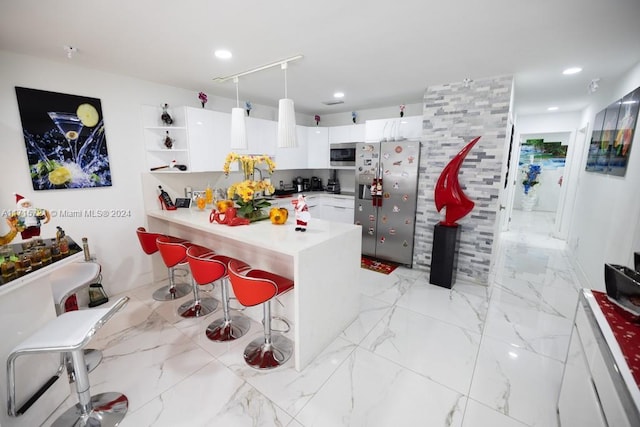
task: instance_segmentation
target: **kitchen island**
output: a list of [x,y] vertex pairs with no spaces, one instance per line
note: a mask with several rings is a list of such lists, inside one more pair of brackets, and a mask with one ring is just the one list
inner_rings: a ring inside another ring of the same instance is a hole
[[[347,327],[358,316],[358,279],[360,271],[361,245],[361,231],[359,226],[312,219],[306,232],[295,231],[294,219],[290,218],[285,225],[273,225],[269,220],[233,227],[209,222],[209,211],[200,211],[193,209],[180,209],[173,211],[152,210],[147,212],[149,231],[173,235],[210,248],[222,254],[243,260],[255,268],[263,269],[294,279],[295,289],[279,298],[283,305],[272,303],[273,315],[286,317],[292,324],[295,368],[299,371],[303,369]],[[154,280],[166,279],[167,269],[158,257],[152,257]],[[262,310],[246,311],[254,320],[261,320]]]

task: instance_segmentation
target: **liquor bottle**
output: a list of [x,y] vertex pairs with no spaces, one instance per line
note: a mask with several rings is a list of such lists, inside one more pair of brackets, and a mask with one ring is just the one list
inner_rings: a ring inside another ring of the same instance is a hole
[[161,207],[164,209],[169,210],[175,210],[177,209],[168,193],[159,185],[158,187],[160,192],[159,199],[161,203]]
[[88,243],[88,239],[85,237],[82,238],[82,243],[84,255],[84,260],[87,262],[91,261],[91,256]]

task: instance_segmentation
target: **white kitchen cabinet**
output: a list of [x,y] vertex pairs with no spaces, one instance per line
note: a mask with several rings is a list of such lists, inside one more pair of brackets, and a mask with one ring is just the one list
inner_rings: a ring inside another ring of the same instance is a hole
[[385,140],[420,139],[422,136],[422,116],[409,116],[401,118],[380,119],[374,120],[367,120],[365,124],[365,140],[368,142],[377,142]]
[[307,127],[307,167],[311,169],[325,169],[330,168],[329,145],[328,135],[329,133],[329,128],[325,127]]
[[333,196],[323,196],[323,214],[327,220],[337,222],[346,223],[350,224],[354,222],[354,199],[340,198]]
[[237,152],[243,154],[261,155],[264,154],[271,156],[276,156],[277,134],[277,122],[258,118],[246,117],[247,138],[248,148],[245,150],[234,150]]
[[225,158],[230,151],[230,114],[217,112],[198,108],[186,107],[187,128],[188,136],[191,168],[191,172],[217,171],[222,171]]
[[[143,126],[144,141],[147,160],[147,165],[148,169],[168,165],[175,160],[177,164],[181,164],[186,165],[189,171],[190,165],[189,149],[185,112],[185,107],[170,108],[166,111],[171,115],[174,124],[170,125],[164,124],[161,119],[162,110],[161,106],[143,106],[141,110],[141,115]],[[180,171],[176,169],[162,169],[157,172],[168,173],[175,173]],[[165,145],[165,140],[168,135],[172,141],[172,147],[168,149]]]
[[276,148],[276,152],[275,159],[278,170],[297,169],[306,169],[308,166],[308,156],[307,151],[308,145],[307,141],[308,133],[307,127],[301,126],[296,126],[297,147],[293,148]]
[[335,126],[329,127],[329,143],[360,142],[364,141],[365,135],[365,124],[355,124],[351,125]]

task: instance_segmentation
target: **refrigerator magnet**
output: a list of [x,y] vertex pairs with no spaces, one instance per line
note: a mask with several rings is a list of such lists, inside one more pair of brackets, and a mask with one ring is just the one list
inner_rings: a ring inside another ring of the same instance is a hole
[[400,160],[392,163],[394,164],[392,165],[397,166],[401,166],[402,164],[402,160]]
[[413,164],[414,160],[415,160],[415,157],[413,156],[409,156],[407,159],[409,164]]
[[392,210],[394,213],[398,213],[400,210],[398,206],[396,205],[394,205]]
[[407,202],[409,198],[408,194],[404,194],[402,197],[402,201],[405,202]]
[[373,227],[369,227],[368,230],[368,234],[370,235],[374,235],[374,229]]
[[399,187],[399,183],[397,182],[395,182],[392,187],[394,188],[392,189],[398,189]]
[[383,195],[383,196],[385,199],[389,199],[390,198],[390,194],[389,192],[385,192]]
[[369,220],[370,222],[374,222],[375,220],[375,216],[373,215],[369,215]]
[[403,243],[403,247],[408,247],[408,242],[405,240]]
[[396,229],[394,228],[390,228],[389,230],[389,234],[393,236],[394,235],[396,235]]
[[400,153],[404,150],[403,149],[401,145],[400,147],[399,145],[395,147],[395,152],[399,154]]
[[359,204],[358,207],[358,211],[361,212],[363,211],[363,207],[362,204]]
[[380,244],[384,244],[385,242],[385,238],[383,235],[380,239]]
[[381,217],[383,223],[386,223],[388,218],[386,215],[383,215],[382,218]]
[[385,160],[389,159],[389,153],[386,153],[386,151],[383,155],[383,156]]

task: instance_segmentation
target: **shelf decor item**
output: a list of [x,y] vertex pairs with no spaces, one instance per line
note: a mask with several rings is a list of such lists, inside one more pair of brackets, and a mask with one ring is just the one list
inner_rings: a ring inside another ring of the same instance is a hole
[[173,146],[173,139],[170,137],[169,132],[170,131],[166,131],[166,135],[164,139],[164,145],[167,149],[171,149]]
[[400,116],[401,118],[405,116],[404,115],[405,106],[406,105],[402,104],[399,106],[400,112]]
[[199,101],[200,100],[202,107],[203,109],[208,100],[207,94],[203,92],[199,92],[198,97]]
[[320,121],[320,115],[316,114],[314,117],[316,124],[316,126],[318,126]]
[[173,124],[173,120],[171,116],[168,111],[168,105],[166,102],[162,107],[161,121],[166,125],[171,125]]
[[245,101],[245,109],[247,113],[247,116],[250,116],[250,112],[252,109],[252,103],[249,101]]
[[[264,163],[270,176],[277,166],[268,155],[239,155],[236,153],[232,152],[227,155],[223,169],[226,176],[230,174],[230,167],[233,162],[238,162],[241,173],[242,172],[244,180],[233,184],[227,189],[227,196],[238,205],[237,214],[252,221],[260,220],[269,218],[269,214],[264,210],[271,205],[269,201],[263,198],[256,198],[256,195],[265,191],[271,193],[275,192],[275,189],[268,179],[262,178],[262,171],[255,166]],[[260,179],[255,181],[255,173],[257,169],[259,171]]]
[[355,125],[356,124],[357,118],[357,113],[356,111],[352,111],[351,116],[352,114],[352,121]]

